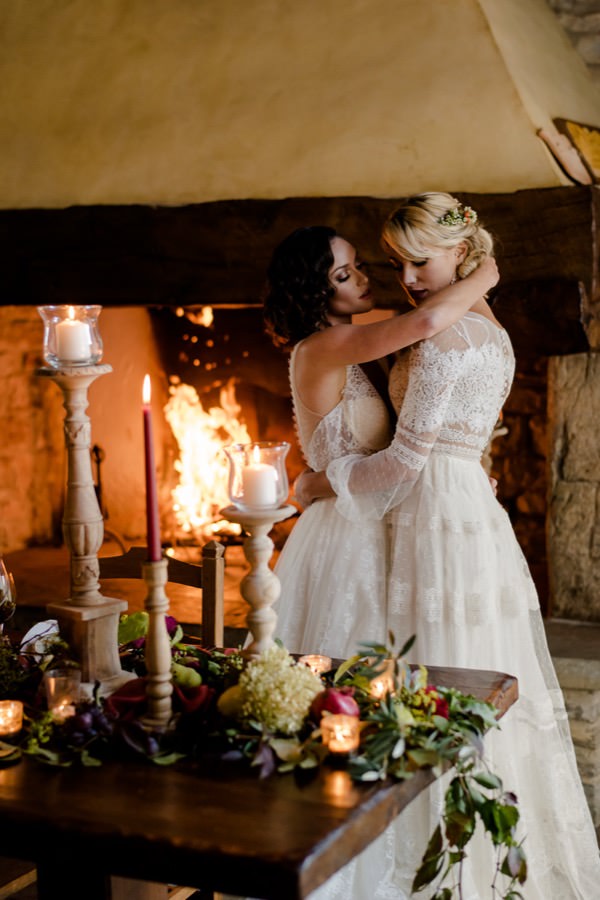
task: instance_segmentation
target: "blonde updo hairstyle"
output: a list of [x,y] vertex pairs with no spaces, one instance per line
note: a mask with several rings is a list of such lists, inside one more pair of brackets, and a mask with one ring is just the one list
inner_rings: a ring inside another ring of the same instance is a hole
[[382,245],[384,250],[392,256],[397,255],[413,262],[434,256],[437,250],[451,249],[461,243],[466,244],[467,252],[465,258],[457,268],[457,276],[462,279],[475,270],[485,258],[493,255],[493,238],[480,224],[476,213],[449,194],[440,192],[429,192],[406,198],[389,217],[382,230]]

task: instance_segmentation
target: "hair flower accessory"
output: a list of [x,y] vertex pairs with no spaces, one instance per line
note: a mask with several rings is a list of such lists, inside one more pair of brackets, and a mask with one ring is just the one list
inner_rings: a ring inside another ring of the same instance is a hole
[[476,223],[478,219],[477,212],[470,207],[461,204],[446,213],[437,220],[439,224],[444,226],[467,225],[472,225]]

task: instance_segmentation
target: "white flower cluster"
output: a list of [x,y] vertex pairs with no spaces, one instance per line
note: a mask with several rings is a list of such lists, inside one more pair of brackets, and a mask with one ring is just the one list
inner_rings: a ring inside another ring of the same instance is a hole
[[299,731],[303,725],[314,697],[323,690],[323,685],[319,677],[306,666],[298,665],[285,648],[278,645],[274,645],[262,653],[259,658],[250,662],[240,676],[239,685],[241,692],[241,708],[243,718],[255,720],[263,724],[268,731],[291,735]]

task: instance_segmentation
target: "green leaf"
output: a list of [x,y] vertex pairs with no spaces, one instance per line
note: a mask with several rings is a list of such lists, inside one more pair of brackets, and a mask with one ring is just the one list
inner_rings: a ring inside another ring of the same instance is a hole
[[404,657],[412,647],[416,640],[416,634],[411,636],[401,648],[397,655],[400,658]]
[[419,768],[423,768],[433,766],[437,763],[439,758],[437,752],[435,751],[424,750],[416,748],[407,750],[407,755]]
[[62,767],[68,767],[72,765],[72,760],[66,759],[63,755],[39,746],[34,750],[31,751],[27,750],[23,751],[47,764]]
[[160,766],[168,766],[173,764],[179,760],[185,758],[186,754],[174,751],[172,752],[160,752],[150,757],[151,762]]
[[179,643],[182,639],[184,635],[183,629],[179,623],[177,623],[176,629],[173,635],[170,640],[171,647]]
[[468,786],[469,793],[472,801],[476,809],[479,810],[486,802],[487,798],[478,791],[470,779]]
[[291,738],[287,739],[283,738],[270,738],[269,743],[278,758],[285,762],[296,762],[300,760],[301,756],[301,746],[300,741],[296,738]]
[[415,875],[412,885],[412,891],[416,892],[422,889],[428,885],[434,880],[441,870],[443,865],[444,859],[443,854],[431,857],[423,862]]
[[122,616],[118,628],[118,641],[120,645],[146,636],[148,629],[149,617],[147,612],[143,611]]
[[334,678],[334,684],[338,682],[362,657],[359,655],[354,655],[343,662],[338,668],[335,673]]
[[509,848],[501,867],[501,872],[506,875],[518,880],[522,885],[527,877],[527,863],[524,851],[521,845],[514,845]]
[[317,767],[320,763],[320,760],[315,756],[310,756],[310,755],[303,758],[300,762],[299,767],[303,769],[309,769]]
[[404,754],[406,746],[406,742],[404,738],[399,738],[396,742],[391,752],[392,759],[398,759]]
[[360,777],[361,781],[369,782],[373,782],[379,780],[383,780],[385,777],[385,773],[375,770],[368,770],[363,773]]
[[495,789],[502,790],[502,781],[498,776],[490,772],[479,772],[473,775],[478,784],[490,789]]
[[99,767],[102,765],[102,761],[96,757],[91,754],[88,750],[84,748],[81,752],[80,757],[81,762],[83,766],[90,767]]

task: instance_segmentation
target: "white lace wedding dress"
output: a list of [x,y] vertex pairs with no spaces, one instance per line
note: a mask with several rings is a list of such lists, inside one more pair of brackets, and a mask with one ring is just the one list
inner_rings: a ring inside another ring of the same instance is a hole
[[[529,877],[521,891],[526,900],[594,900],[600,896],[600,860],[594,829],[577,769],[564,705],[547,646],[535,588],[506,513],[496,499],[479,461],[510,388],[515,363],[507,334],[484,317],[469,312],[455,327],[402,353],[390,377],[390,395],[400,415],[391,447],[365,458],[357,455],[333,460],[326,469],[338,496],[337,509],[353,523],[391,519],[392,537],[388,587],[388,624],[399,642],[416,633],[417,639],[409,658],[425,664],[499,670],[518,676],[520,698],[501,721],[501,730],[486,736],[487,758],[508,789],[517,793],[521,815],[520,831],[528,857]],[[428,835],[439,816],[440,784],[419,797],[374,845],[314,893],[310,900],[403,900],[410,896],[410,883]],[[470,844],[463,896],[472,900],[492,899],[493,866],[486,840]]]
[[[350,521],[339,513],[333,499],[316,502],[302,513],[286,542],[275,569],[281,584],[281,596],[275,608],[278,618],[275,634],[291,652],[324,654],[343,659],[355,653],[360,640],[384,640],[386,620],[385,597],[386,541],[385,523],[374,519],[365,523],[358,519]],[[386,447],[390,439],[389,417],[385,404],[360,367],[348,366],[346,372],[346,383],[338,404],[323,418],[305,408],[298,394],[295,371],[296,347],[291,354],[289,372],[297,434],[308,466],[317,471],[325,470],[332,459],[348,454],[367,453]]]

